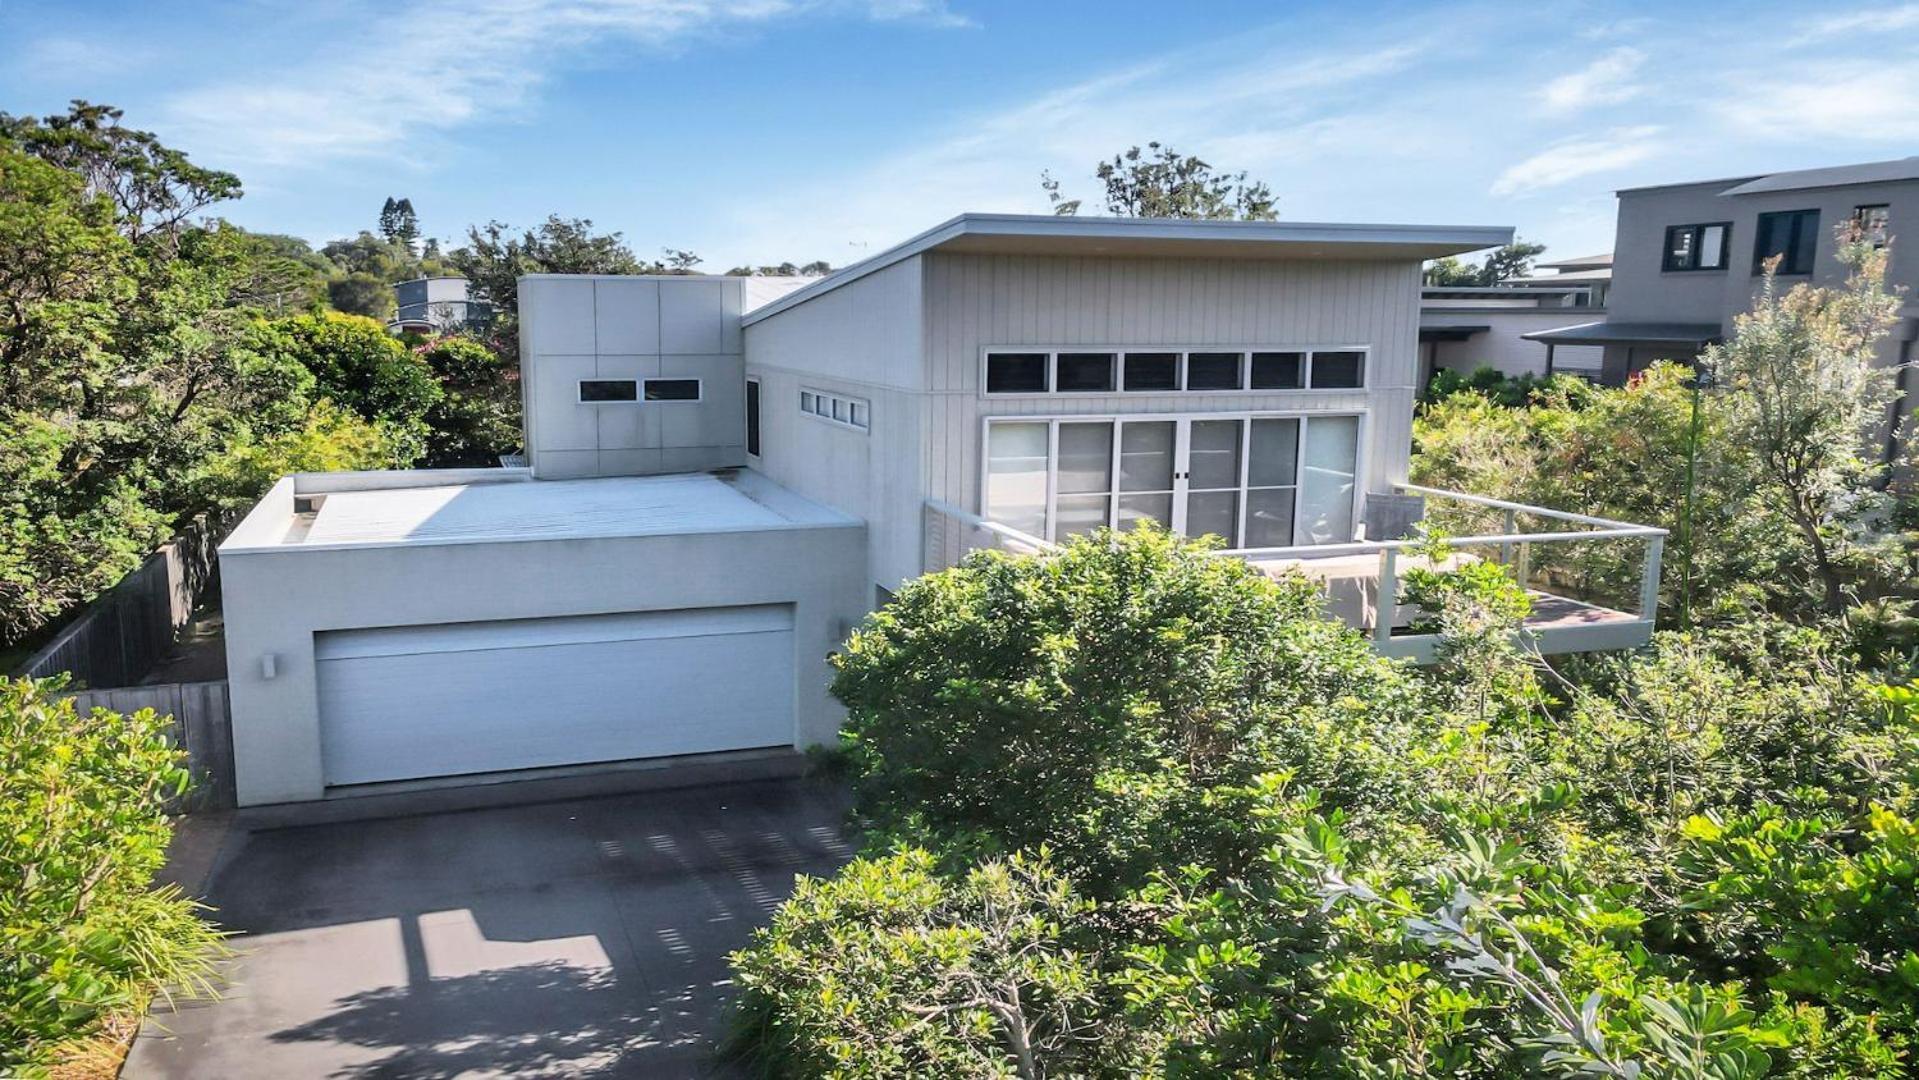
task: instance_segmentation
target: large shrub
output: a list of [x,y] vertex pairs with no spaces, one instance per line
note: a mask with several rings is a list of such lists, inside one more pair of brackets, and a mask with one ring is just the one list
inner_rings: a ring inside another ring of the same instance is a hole
[[430,467],[487,467],[496,463],[499,454],[516,449],[522,442],[521,405],[518,381],[506,358],[472,337],[452,336],[432,340],[419,348],[419,354],[441,384],[442,395],[425,414],[430,430],[425,464]]
[[982,853],[1049,846],[1056,865],[1092,891],[1105,895],[1141,882],[1153,868],[1190,862],[1225,868],[1243,865],[1252,853],[1245,830],[1228,807],[1259,775],[1287,769],[1337,802],[1390,802],[1407,796],[1397,763],[1416,736],[1404,718],[1413,695],[1399,675],[1355,634],[1321,615],[1318,591],[1302,579],[1274,580],[1238,560],[1213,557],[1205,546],[1149,529],[1077,539],[1057,553],[1030,559],[978,553],[957,568],[916,580],[856,632],[838,657],[834,692],[850,709],[845,738],[855,760],[858,807],[882,834]]
[[299,315],[263,324],[257,330],[260,351],[295,359],[314,375],[314,392],[385,428],[402,466],[414,463],[425,454],[429,435],[428,412],[443,398],[443,390],[426,360],[412,353],[377,322],[361,316],[325,313],[313,315]]
[[91,1034],[105,1014],[141,1009],[153,995],[174,988],[205,989],[220,936],[200,918],[198,906],[171,887],[154,887],[171,829],[163,806],[189,784],[183,756],[168,740],[166,719],[147,710],[124,716],[99,709],[82,715],[47,682],[0,680],[0,1073],[42,1067]]

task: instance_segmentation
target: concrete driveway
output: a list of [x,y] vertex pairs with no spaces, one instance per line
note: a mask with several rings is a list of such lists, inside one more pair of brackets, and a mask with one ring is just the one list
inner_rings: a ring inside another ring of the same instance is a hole
[[701,1076],[727,1072],[712,1056],[731,990],[725,953],[740,946],[789,892],[796,873],[829,874],[852,854],[841,832],[844,804],[838,789],[808,780],[774,780],[345,823],[228,832],[208,878],[207,895],[240,950],[222,999],[155,1011],[135,1044],[124,1075],[133,1078],[596,1076]]

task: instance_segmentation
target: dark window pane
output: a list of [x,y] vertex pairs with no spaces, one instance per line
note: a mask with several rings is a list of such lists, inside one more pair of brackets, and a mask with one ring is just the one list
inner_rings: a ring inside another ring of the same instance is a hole
[[632,402],[637,400],[637,384],[635,380],[582,380],[579,384],[579,398],[581,402]]
[[745,388],[746,432],[746,453],[758,457],[761,451],[760,442],[760,383],[756,380],[747,382]]
[[700,381],[696,379],[648,379],[645,383],[645,401],[696,401],[700,399]]
[[1311,371],[1311,386],[1316,389],[1333,388],[1358,388],[1364,386],[1364,369],[1365,353],[1357,351],[1314,352]]
[[1198,353],[1188,354],[1186,385],[1186,390],[1241,390],[1240,371],[1242,353]]
[[987,357],[987,393],[1002,393],[1044,392],[1046,388],[1047,355],[1043,353],[995,353]]
[[1854,210],[1854,220],[1861,239],[1871,243],[1876,247],[1884,247],[1888,240],[1890,221],[1889,206],[1883,204],[1858,206]]
[[1781,258],[1777,272],[1781,274],[1806,274],[1811,272],[1818,239],[1818,210],[1801,210],[1760,214],[1757,223],[1753,264],[1753,273],[1762,273],[1766,261],[1775,257]]
[[1178,389],[1178,355],[1174,353],[1127,353],[1124,359],[1124,390],[1129,391],[1169,391]]
[[1666,236],[1666,257],[1664,269],[1671,271],[1693,269],[1697,229],[1691,226],[1678,226],[1668,228]]
[[1065,392],[1086,392],[1109,391],[1114,390],[1114,353],[1060,353],[1056,360],[1055,390]]
[[1300,352],[1254,352],[1251,361],[1251,389],[1297,389],[1303,386],[1304,354]]

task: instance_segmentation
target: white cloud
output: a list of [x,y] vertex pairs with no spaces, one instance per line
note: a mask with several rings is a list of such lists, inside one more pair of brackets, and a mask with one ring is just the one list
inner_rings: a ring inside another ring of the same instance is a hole
[[1539,95],[1542,108],[1549,113],[1561,114],[1573,112],[1596,105],[1615,104],[1629,100],[1644,92],[1645,86],[1637,77],[1647,58],[1641,50],[1631,47],[1620,47],[1610,51],[1582,69],[1553,79],[1545,84]]
[[1860,35],[1868,40],[1871,35],[1919,28],[1919,3],[1909,3],[1887,7],[1863,9],[1839,14],[1823,16],[1810,22],[1804,31],[1808,39],[1818,39],[1846,35]]
[[345,10],[335,24],[341,32],[301,63],[280,67],[261,56],[259,72],[177,93],[165,101],[162,114],[169,129],[223,165],[297,165],[344,158],[397,155],[421,138],[492,116],[512,115],[562,59],[619,46],[666,49],[700,37],[807,15],[839,15],[947,27],[969,25],[942,0],[457,0],[426,0],[397,9],[385,7]]
[[1802,69],[1791,81],[1752,78],[1743,92],[1729,94],[1714,108],[1720,119],[1747,136],[1780,141],[1830,141],[1837,135],[1851,142],[1893,143],[1909,147],[1919,140],[1919,71],[1909,57],[1906,63],[1867,67],[1844,61]]
[[1502,171],[1489,189],[1494,196],[1512,196],[1561,185],[1580,178],[1626,167],[1648,159],[1659,151],[1662,128],[1652,125],[1618,128],[1597,136],[1578,136],[1560,141]]

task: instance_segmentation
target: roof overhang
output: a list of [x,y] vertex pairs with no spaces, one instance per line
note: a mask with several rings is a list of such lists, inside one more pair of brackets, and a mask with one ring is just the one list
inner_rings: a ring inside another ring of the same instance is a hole
[[929,252],[1066,256],[1385,260],[1422,261],[1511,243],[1515,230],[1505,226],[1443,226],[1289,222],[1262,222],[968,213],[960,215],[905,242],[746,314],[742,324],[749,325],[909,258]]
[[1669,323],[1647,322],[1643,323],[1599,321],[1520,334],[1524,339],[1557,344],[1604,344],[1671,343],[1700,345],[1720,340],[1724,334],[1719,324]]
[[1448,325],[1446,326],[1423,326],[1419,328],[1418,337],[1419,341],[1445,341],[1449,342],[1464,341],[1475,335],[1490,332],[1490,325]]

